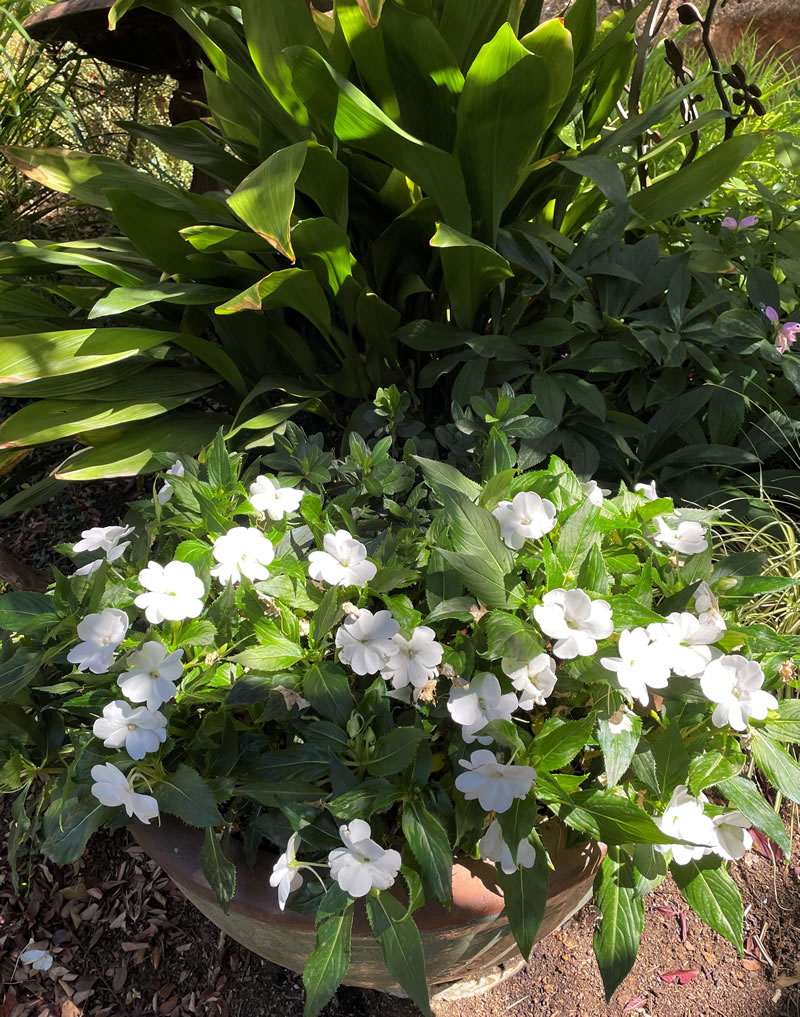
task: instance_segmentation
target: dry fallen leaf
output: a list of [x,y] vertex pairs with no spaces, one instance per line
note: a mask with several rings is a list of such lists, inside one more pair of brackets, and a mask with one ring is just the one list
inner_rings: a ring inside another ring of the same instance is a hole
[[671,983],[676,981],[680,984],[686,984],[694,980],[700,973],[698,970],[678,969],[676,970],[664,973],[659,976],[665,983]]
[[647,1007],[647,997],[639,996],[631,998],[627,1001],[623,1008],[623,1013],[641,1012]]
[[783,987],[790,987],[800,983],[800,974],[782,974],[777,977],[776,982],[777,985]]
[[745,958],[740,962],[744,968],[749,971],[757,971],[761,970],[761,965],[757,959],[751,958]]
[[61,1017],[83,1017],[83,1010],[81,1009],[68,999],[61,1005]]

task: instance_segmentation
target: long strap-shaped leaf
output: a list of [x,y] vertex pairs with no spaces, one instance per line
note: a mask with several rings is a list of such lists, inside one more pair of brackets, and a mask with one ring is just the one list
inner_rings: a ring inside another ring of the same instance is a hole
[[427,1017],[431,1017],[428,988],[426,980],[424,953],[419,933],[411,915],[399,901],[386,891],[382,891],[375,895],[371,894],[366,901],[368,918],[373,932],[381,947],[387,968],[410,998]]

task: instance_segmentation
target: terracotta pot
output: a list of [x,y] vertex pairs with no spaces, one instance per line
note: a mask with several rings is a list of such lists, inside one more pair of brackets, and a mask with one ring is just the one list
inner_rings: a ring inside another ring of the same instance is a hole
[[[277,856],[263,851],[255,869],[246,865],[241,847],[234,841],[225,850],[238,869],[236,891],[229,915],[224,914],[201,870],[199,857],[204,835],[169,817],[162,817],[161,826],[131,825],[132,834],[145,851],[171,878],[189,900],[219,928],[258,955],[299,973],[316,941],[313,918],[278,908],[277,894],[267,881]],[[496,883],[494,865],[466,858],[453,866],[453,905],[450,912],[434,901],[414,913],[425,951],[427,975],[430,985],[479,980],[500,966],[514,964],[520,958],[505,915],[502,892]],[[538,938],[548,935],[585,904],[605,849],[595,843],[569,848],[562,846],[563,830],[553,827],[545,839],[556,869],[551,875],[546,911]],[[351,964],[345,984],[388,991],[400,991],[383,964],[380,948],[370,932],[363,905],[358,904],[354,917]]]

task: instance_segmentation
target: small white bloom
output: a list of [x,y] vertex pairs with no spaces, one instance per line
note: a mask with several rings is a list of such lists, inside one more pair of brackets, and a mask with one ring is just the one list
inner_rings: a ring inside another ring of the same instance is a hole
[[469,760],[462,759],[458,762],[467,771],[458,775],[455,782],[456,788],[463,793],[466,800],[477,800],[484,811],[502,813],[508,810],[516,799],[525,798],[530,791],[536,778],[536,773],[533,767],[500,763],[494,753],[486,749],[474,750]]
[[[109,526],[107,527],[93,527],[81,533],[82,539],[73,545],[73,552],[78,552],[104,550],[106,560],[112,562],[121,557],[131,542],[122,539],[134,532],[134,527]],[[102,564],[103,559],[99,558],[76,570],[75,575],[91,576]]]
[[128,817],[135,817],[146,824],[159,815],[158,803],[154,797],[134,791],[128,778],[112,763],[94,765],[91,770],[91,776],[95,782],[91,788],[91,793],[104,805],[108,807],[124,806]]
[[729,861],[739,860],[752,847],[753,839],[749,831],[750,823],[743,814],[737,811],[732,811],[714,817],[713,822],[717,842],[712,849],[714,853]]
[[103,716],[94,722],[93,731],[95,737],[101,739],[107,748],[119,748],[124,747],[132,759],[141,760],[148,753],[157,751],[160,745],[166,741],[166,719],[162,714],[143,707],[132,708],[125,700],[116,700],[106,705],[103,710]]
[[35,970],[44,972],[49,970],[52,967],[54,959],[51,953],[45,949],[26,948],[19,956],[19,960],[23,965],[28,966]]
[[167,655],[166,646],[156,641],[146,641],[126,658],[130,668],[118,677],[117,683],[125,697],[135,703],[145,703],[148,710],[155,711],[164,703],[173,698],[176,693],[176,683],[181,676],[183,668],[181,661],[184,649],[178,649]]
[[555,505],[547,499],[542,499],[536,492],[524,491],[515,495],[512,501],[501,501],[492,512],[500,525],[502,539],[509,548],[521,549],[527,540],[540,538],[554,528],[557,522]]
[[724,655],[709,664],[700,679],[700,685],[703,693],[709,701],[717,704],[712,715],[712,723],[717,727],[729,726],[738,731],[745,731],[751,718],[759,720],[765,719],[769,711],[778,709],[777,699],[770,693],[763,690],[764,674],[759,664],[740,655]]
[[656,489],[656,483],[654,480],[647,483],[637,483],[634,487],[634,491],[640,493],[647,501],[653,501],[658,499],[658,495]]
[[129,623],[128,615],[123,611],[113,608],[106,608],[100,613],[88,614],[77,626],[77,635],[83,641],[69,651],[67,658],[69,662],[76,665],[79,671],[89,670],[96,674],[105,674],[113,664],[115,651],[125,638]]
[[394,849],[385,850],[371,838],[370,823],[357,819],[339,827],[340,836],[345,846],[331,851],[328,857],[331,876],[345,892],[354,898],[363,897],[372,889],[386,890],[393,885],[402,863],[400,854]]
[[521,839],[517,848],[517,865],[513,860],[510,848],[504,841],[500,824],[497,820],[493,820],[483,836],[478,842],[481,858],[500,864],[503,872],[510,875],[520,867],[529,868],[535,864],[536,856],[535,849],[526,838]]
[[621,632],[618,649],[620,656],[615,658],[602,657],[600,663],[605,669],[616,673],[618,684],[643,706],[647,706],[650,698],[649,688],[666,688],[670,675],[670,668],[657,643],[652,643],[644,627]]
[[604,498],[612,492],[608,489],[601,489],[595,480],[591,479],[581,484],[583,492],[589,502],[598,507],[603,506]]
[[340,651],[339,656],[340,661],[346,663],[358,675],[374,675],[386,665],[388,657],[394,652],[393,637],[399,633],[399,625],[388,610],[381,610],[374,614],[369,609],[361,609],[357,616],[349,615],[337,631],[335,642]]
[[251,505],[259,512],[267,514],[272,521],[277,521],[288,515],[297,511],[304,496],[304,492],[298,489],[287,487],[281,487],[276,479],[259,475],[249,488]]
[[723,634],[724,626],[720,627],[712,617],[697,617],[688,612],[672,612],[663,623],[651,623],[647,628],[648,635],[659,647],[660,652],[673,672],[684,677],[694,677],[700,674],[712,659],[716,651],[710,646]]
[[296,831],[290,837],[287,843],[286,850],[278,859],[273,868],[269,881],[272,887],[277,887],[278,893],[278,901],[280,910],[284,910],[289,894],[301,887],[303,883],[303,878],[299,870],[303,866],[296,860],[296,853],[300,838],[300,834]]
[[553,647],[554,655],[563,660],[593,654],[597,648],[597,640],[607,638],[613,631],[612,611],[608,602],[601,600],[592,600],[581,590],[556,589],[545,594],[542,605],[534,607],[533,614],[542,631],[556,641]]
[[693,521],[679,522],[677,529],[673,529],[660,515],[654,518],[659,530],[653,537],[656,544],[666,547],[680,554],[691,555],[704,552],[709,547],[704,528],[699,522]]
[[525,664],[504,658],[502,662],[503,671],[511,680],[513,685],[520,693],[519,705],[521,709],[531,711],[536,704],[542,706],[554,690],[557,680],[555,672],[555,663],[548,653],[543,652]]
[[420,688],[437,676],[443,653],[443,647],[436,640],[434,630],[427,626],[418,626],[413,632],[411,638],[407,639],[398,633],[391,639],[391,652],[385,665],[381,670],[382,676],[393,685],[396,690],[411,684],[416,688]]
[[145,618],[152,624],[159,624],[165,621],[178,621],[199,616],[203,609],[204,586],[191,565],[181,561],[173,561],[163,566],[150,560],[147,567],[139,572],[138,580],[147,592],[136,597],[134,603],[145,611]]
[[321,580],[333,586],[352,586],[363,587],[376,576],[377,568],[374,564],[366,559],[366,548],[364,544],[352,537],[348,530],[339,530],[334,534],[326,534],[323,539],[324,551],[314,551],[309,554],[309,576],[315,580]]
[[718,599],[707,583],[703,581],[697,587],[694,595],[695,609],[698,614],[701,625],[706,626],[715,626],[721,633],[726,630],[726,622],[719,609]]
[[211,570],[211,574],[220,580],[223,586],[230,582],[237,585],[243,576],[254,582],[267,579],[269,575],[268,565],[274,560],[275,554],[273,545],[258,529],[250,527],[235,527],[215,540],[213,547],[213,556],[219,564]]
[[[159,504],[164,505],[173,497],[173,488],[169,481],[165,481],[157,493]],[[166,471],[166,476],[184,477],[185,473],[185,467],[179,459],[175,464]]]
[[686,786],[680,784],[675,789],[663,815],[655,818],[655,823],[663,833],[678,840],[685,841],[689,844],[655,845],[656,850],[664,853],[671,849],[674,861],[679,865],[685,865],[704,856],[718,842],[712,819],[704,814],[704,804],[708,801],[702,793],[697,799],[690,795]]
[[510,721],[513,713],[519,705],[516,695],[512,693],[502,694],[500,684],[496,676],[490,673],[480,673],[475,675],[467,686],[453,686],[450,692],[447,707],[454,721],[462,727],[462,739],[468,744],[476,740],[483,745],[491,744],[492,738],[487,735],[480,736],[475,734],[491,721],[498,719]]

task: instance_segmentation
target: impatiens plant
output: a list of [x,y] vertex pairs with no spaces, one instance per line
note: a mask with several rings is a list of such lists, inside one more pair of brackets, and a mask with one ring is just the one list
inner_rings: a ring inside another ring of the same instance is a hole
[[[379,937],[388,970],[426,1013],[425,959],[413,912],[426,901],[451,902],[453,859],[465,855],[496,863],[496,881],[509,901],[546,899],[551,867],[547,831],[564,825],[575,842],[600,841],[608,848],[594,888],[602,917],[594,946],[609,997],[634,962],[644,921],[643,896],[671,872],[689,904],[709,925],[742,949],[742,904],[726,865],[745,854],[755,827],[789,853],[786,831],[763,792],[800,802],[800,767],[783,745],[800,741],[800,713],[786,661],[800,650],[800,640],[737,621],[739,610],[761,591],[780,589],[782,580],[759,578],[760,557],[718,553],[713,513],[677,507],[648,484],[607,497],[555,457],[541,470],[496,469],[485,459],[481,483],[446,464],[423,457],[419,441],[409,440],[399,455],[391,434],[370,445],[355,433],[343,458],[325,452],[322,439],[291,425],[271,453],[252,463],[227,453],[221,434],[199,462],[184,455],[153,488],[154,498],[132,503],[121,528],[75,534],[73,574],[56,571],[49,593],[12,593],[0,598],[0,624],[6,632],[0,665],[2,789],[16,794],[8,853],[16,872],[40,851],[62,865],[79,857],[93,831],[133,821],[153,825],[169,814],[204,831],[203,871],[225,909],[231,905],[236,875],[220,834],[241,839],[246,857],[256,865],[262,845],[275,852],[264,875],[280,907],[316,916],[321,938],[307,965],[315,986],[307,1012],[317,1013],[346,971],[354,901],[392,923],[393,935]],[[537,915],[510,905],[507,918],[525,958],[537,936]],[[103,550],[94,569],[84,569],[84,550]],[[344,933],[327,935],[333,919]]]

